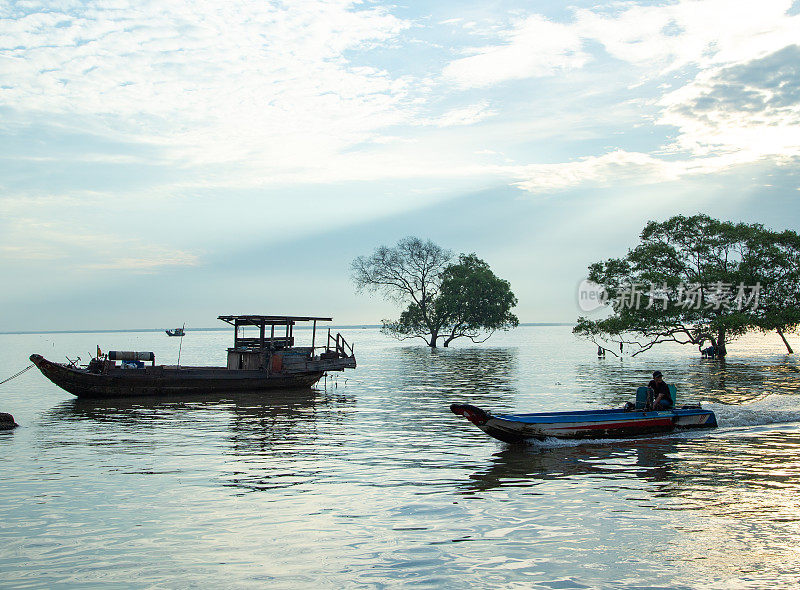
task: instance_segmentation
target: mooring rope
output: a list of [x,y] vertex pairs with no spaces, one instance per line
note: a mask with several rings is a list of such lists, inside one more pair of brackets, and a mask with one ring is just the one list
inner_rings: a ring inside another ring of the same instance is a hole
[[32,364],[20,371],[14,375],[8,378],[3,381],[0,381],[0,385],[1,385],[21,375],[30,369],[34,367],[34,365]]

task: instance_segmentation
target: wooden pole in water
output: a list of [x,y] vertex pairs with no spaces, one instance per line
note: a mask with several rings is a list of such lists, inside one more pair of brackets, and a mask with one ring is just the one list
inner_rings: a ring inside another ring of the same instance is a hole
[[312,357],[315,344],[315,336],[317,320],[313,320],[312,337]]
[[180,359],[182,347],[183,334],[181,334],[179,346],[179,350],[177,364],[178,369],[180,366]]

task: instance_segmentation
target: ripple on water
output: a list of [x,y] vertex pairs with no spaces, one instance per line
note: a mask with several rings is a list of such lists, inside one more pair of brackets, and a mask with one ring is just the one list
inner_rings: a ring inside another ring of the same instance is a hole
[[[697,579],[708,585],[766,587],[766,570],[773,585],[789,585],[798,574],[793,547],[798,546],[800,426],[796,360],[772,351],[761,355],[744,340],[728,361],[701,361],[683,349],[666,347],[647,358],[596,360],[592,347],[573,338],[566,327],[527,327],[493,338],[487,345],[434,351],[387,341],[374,330],[358,330],[351,336],[359,353],[359,368],[306,393],[286,392],[273,399],[248,394],[214,398],[139,399],[107,402],[74,400],[32,372],[17,379],[4,402],[24,426],[0,439],[4,484],[0,490],[0,567],[9,586],[154,587],[217,585],[225,587],[390,586],[593,588],[695,587]],[[501,445],[449,411],[449,403],[463,400],[498,412],[619,406],[627,400],[655,367],[678,385],[680,402],[703,401],[716,412],[721,428],[708,432],[683,432],[645,439],[601,441],[548,441],[526,446]],[[0,357],[21,365],[46,342],[56,352],[90,349],[103,335],[0,336]],[[187,362],[203,364],[227,346],[227,334],[194,332],[183,341]],[[136,334],[136,343],[166,359],[171,353],[161,335]]]

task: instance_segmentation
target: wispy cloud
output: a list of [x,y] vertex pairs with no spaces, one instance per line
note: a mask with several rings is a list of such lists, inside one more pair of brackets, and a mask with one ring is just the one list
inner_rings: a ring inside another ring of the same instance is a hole
[[[196,265],[198,280],[214,280],[233,252],[257,243],[266,251],[312,233],[374,222],[384,216],[404,221],[403,234],[418,231],[413,211],[478,191],[488,200],[514,186],[524,193],[570,198],[599,186],[648,196],[679,192],[691,203],[705,201],[710,184],[720,194],[743,192],[733,178],[754,177],[753,183],[794,196],[796,176],[790,172],[800,159],[800,50],[797,39],[800,17],[791,0],[760,0],[758,5],[727,0],[624,0],[573,7],[560,2],[392,4],[379,0],[271,0],[228,3],[205,0],[25,0],[0,3],[0,271],[7,281],[0,302],[24,301],[53,281],[76,292],[125,273],[152,274]],[[525,239],[488,224],[480,230],[502,242],[522,244]],[[454,208],[446,222],[462,214]]]
[[432,118],[418,118],[417,123],[423,125],[430,125],[438,127],[446,127],[470,125],[480,122],[497,114],[497,111],[489,108],[489,102],[484,100],[478,103],[450,110],[438,117]]
[[55,263],[59,272],[69,272],[113,269],[140,272],[149,272],[166,267],[181,266],[196,266],[200,261],[197,253],[148,242],[139,238],[122,236],[109,233],[97,233],[87,226],[43,220],[37,217],[20,216],[5,222],[0,240],[0,253],[6,264],[24,265],[33,262],[44,262]]
[[656,77],[690,64],[703,68],[716,65],[740,62],[775,50],[795,42],[800,18],[788,14],[792,4],[792,0],[763,0],[755,10],[753,5],[722,0],[682,0],[677,2],[660,5],[618,4],[612,12],[583,9],[576,11],[573,25],[582,37],[600,42],[607,52],[616,58],[643,68],[641,75],[648,77]]
[[[508,152],[498,130],[515,122],[514,107],[524,98],[498,100],[492,88],[526,79],[557,78],[566,90],[586,99],[571,99],[570,108],[586,107],[597,93],[635,95],[629,86],[653,79],[666,84],[658,93],[642,91],[642,124],[676,128],[678,133],[645,154],[657,160],[667,151],[684,150],[701,156],[720,146],[762,157],[766,149],[752,149],[759,142],[794,151],[793,133],[771,127],[797,127],[791,104],[772,111],[760,127],[745,109],[735,116],[730,95],[723,111],[699,113],[698,106],[732,91],[725,77],[754,60],[764,60],[752,68],[769,67],[768,55],[776,56],[794,41],[800,17],[788,14],[790,0],[763,0],[758,11],[722,0],[685,0],[669,4],[618,3],[612,8],[574,9],[560,22],[537,13],[517,13],[500,29],[495,20],[470,38],[495,39],[478,47],[454,46],[457,57],[417,76],[369,58],[377,49],[394,51],[399,60],[417,23],[396,17],[389,7],[346,0],[249,3],[235,6],[206,1],[120,2],[109,4],[98,0],[80,4],[18,3],[0,8],[0,75],[4,81],[0,103],[7,111],[0,128],[38,124],[151,147],[150,163],[185,171],[182,185],[202,187],[255,187],[289,183],[396,178],[399,171],[411,171],[413,176],[498,174],[473,157],[480,148]],[[67,157],[84,162],[146,163],[147,156],[77,150]],[[450,131],[479,123],[494,123],[461,150],[462,137]],[[602,74],[602,62],[610,57],[626,64],[619,79]],[[614,153],[637,151],[610,141],[594,158],[604,162]],[[575,160],[562,162],[563,170],[557,182],[574,176]],[[415,137],[413,129],[439,128],[440,137]],[[16,157],[43,162],[54,155],[23,154]],[[454,16],[425,27],[448,27],[458,20]],[[750,89],[746,81],[739,81],[740,101]],[[598,134],[614,126],[613,113]],[[457,144],[441,150],[445,141]],[[784,91],[785,102],[795,97]]]
[[408,25],[383,8],[343,0],[232,4],[198,1],[122,2],[111,5],[100,1],[59,7],[31,2],[8,7],[2,12],[0,74],[4,81],[0,104],[12,110],[11,121],[45,114],[50,122],[100,134],[120,135],[167,148],[175,162],[202,164],[252,160],[273,168],[298,166],[302,158],[324,158],[371,135],[378,129],[405,121],[406,82],[380,69],[351,63],[346,54],[366,50],[393,38]]
[[653,182],[673,177],[674,174],[664,162],[646,154],[616,150],[609,153],[594,157],[585,157],[573,162],[529,165],[519,169],[519,174],[526,179],[515,183],[517,187],[532,193],[553,192],[584,185],[607,186],[613,179],[617,182]]
[[572,26],[551,21],[539,15],[532,15],[514,24],[510,30],[502,34],[502,43],[472,50],[474,55],[457,59],[449,63],[443,70],[444,77],[463,87],[478,87],[487,86],[511,80],[552,75],[560,71],[582,67],[591,57],[582,50],[582,43],[579,31]]
[[645,153],[616,150],[597,156],[584,157],[574,161],[549,164],[536,164],[520,167],[508,167],[509,172],[514,171],[522,180],[512,183],[522,190],[532,193],[552,193],[582,187],[640,186],[676,181],[689,177],[697,177],[731,171],[737,167],[756,162],[751,156],[736,152],[719,155],[689,158],[664,158]]
[[[771,158],[776,166],[794,161],[800,154],[800,48],[795,45],[800,16],[790,13],[790,0],[765,0],[756,12],[749,5],[718,0],[685,0],[664,5],[616,4],[611,8],[576,9],[568,22],[555,22],[536,14],[511,23],[495,45],[483,47],[472,56],[451,61],[441,74],[466,87],[494,86],[522,78],[544,78],[556,75],[592,83],[591,69],[608,56],[625,64],[619,80],[604,78],[607,88],[587,87],[588,93],[611,92],[629,95],[645,83],[662,81],[657,91],[651,85],[641,91],[641,126],[677,131],[663,135],[663,141],[647,151],[605,147],[600,153],[560,162],[525,166],[517,186],[532,193],[587,185],[606,186],[615,182],[655,182],[718,172]],[[587,49],[592,46],[601,47],[606,55]]]
[[665,96],[660,103],[665,109],[661,122],[677,127],[681,131],[670,148],[699,154],[738,152],[752,160],[768,156],[779,158],[792,158],[800,155],[800,45],[791,45],[763,57],[727,67],[709,70],[686,86]]

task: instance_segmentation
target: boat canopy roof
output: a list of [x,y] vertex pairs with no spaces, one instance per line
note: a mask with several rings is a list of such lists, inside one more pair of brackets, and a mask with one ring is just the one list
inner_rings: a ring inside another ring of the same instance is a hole
[[285,326],[292,326],[297,322],[301,322],[332,321],[332,318],[326,317],[300,316],[262,315],[220,315],[219,319],[235,327],[246,325],[257,326],[265,326],[269,325],[274,326],[278,325]]

